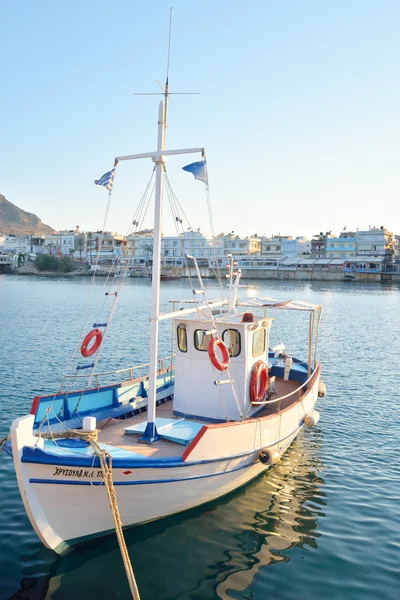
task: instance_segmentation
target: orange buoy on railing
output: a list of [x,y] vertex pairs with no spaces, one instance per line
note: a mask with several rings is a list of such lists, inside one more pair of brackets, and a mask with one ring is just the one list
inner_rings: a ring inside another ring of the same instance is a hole
[[[218,338],[214,337],[210,341],[208,345],[208,352],[210,360],[214,367],[220,371],[224,371],[228,369],[229,363],[229,353],[228,349],[222,340]],[[217,347],[222,354],[222,361],[217,357],[216,353]]]
[[255,363],[253,367],[250,382],[250,401],[253,403],[262,401],[267,390],[268,382],[268,370],[267,366],[264,362],[260,360]]
[[[103,335],[101,331],[96,328],[89,332],[85,337],[82,343],[81,348],[81,355],[84,357],[88,357],[93,355],[98,349],[102,341]],[[89,347],[90,343],[94,338],[94,343]]]

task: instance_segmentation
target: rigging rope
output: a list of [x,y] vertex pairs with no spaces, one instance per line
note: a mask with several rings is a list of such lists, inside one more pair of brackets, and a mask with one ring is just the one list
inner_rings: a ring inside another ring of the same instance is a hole
[[[113,268],[118,261],[118,257],[113,260],[106,278],[99,293],[98,298],[90,311],[90,303],[96,275],[96,268],[93,274],[81,330],[79,335],[77,344],[70,360],[68,364],[58,390],[53,399],[53,403],[57,393],[65,389],[66,393],[73,388],[77,372],[74,368],[79,354],[82,336],[88,321],[100,321],[102,311],[103,311],[114,284],[111,278]],[[154,186],[149,194],[155,171],[154,167],[150,178],[127,231],[125,237],[142,223],[145,217]],[[103,229],[100,238],[97,238],[97,253],[94,265],[98,265],[102,245],[111,201],[112,189],[109,193],[103,225]],[[123,276],[115,293],[114,301],[106,318],[107,326],[103,335],[103,342],[114,313],[119,293],[123,284]],[[103,348],[103,343],[96,355],[93,366],[87,374],[89,386],[93,376]],[[124,274],[128,270],[129,264],[125,263]],[[66,384],[66,377],[69,376],[68,387]],[[74,411],[77,412],[79,402]]]

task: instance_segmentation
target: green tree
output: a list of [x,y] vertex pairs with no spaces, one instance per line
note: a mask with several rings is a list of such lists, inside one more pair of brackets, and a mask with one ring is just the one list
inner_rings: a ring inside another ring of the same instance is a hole
[[148,258],[151,253],[152,255],[153,250],[153,246],[151,244],[147,243],[143,246],[143,247],[146,257],[146,268],[148,268]]
[[74,246],[75,244],[75,250],[79,251],[80,261],[82,260],[82,252],[85,246],[85,239],[83,235],[81,234],[76,236],[74,242],[75,240]]
[[89,247],[90,264],[92,264],[92,248],[93,232],[89,232],[88,231],[87,236]]
[[74,269],[74,263],[73,259],[69,256],[63,256],[59,262],[58,263],[58,270],[63,273],[68,273],[73,271]]
[[35,262],[35,267],[40,271],[52,271],[56,272],[58,269],[58,261],[56,257],[51,255],[37,255]]
[[51,241],[48,245],[49,251],[50,249],[50,254],[53,254],[52,250],[56,248],[56,244],[52,242]]
[[17,266],[19,267],[23,265],[27,257],[26,253],[19,253],[18,257],[18,261]]

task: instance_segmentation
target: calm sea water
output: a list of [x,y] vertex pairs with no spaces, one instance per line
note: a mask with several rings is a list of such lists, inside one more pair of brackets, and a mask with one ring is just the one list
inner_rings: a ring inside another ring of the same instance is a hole
[[[397,600],[400,584],[400,475],[399,456],[400,434],[400,288],[373,285],[273,282],[249,283],[249,293],[320,302],[325,306],[319,348],[328,395],[318,405],[322,416],[317,428],[302,432],[278,465],[253,483],[231,495],[202,508],[126,531],[126,538],[142,599],[173,600],[205,599],[304,600]],[[89,279],[31,278],[0,276],[0,436],[6,434],[12,418],[28,413],[34,394],[54,391],[58,386],[78,335],[90,285]],[[10,458],[2,453],[0,459],[0,598],[68,600],[130,598],[116,538],[110,537],[81,546],[63,559],[41,546],[24,512]],[[135,362],[146,362],[150,289],[147,280],[127,280],[109,333],[107,354],[100,367],[121,368]],[[304,315],[288,315],[286,326],[274,321],[273,343],[285,340],[288,351],[305,358],[307,325]],[[165,282],[162,286],[162,304],[167,309],[169,298],[190,298],[186,282]],[[171,346],[167,324],[162,327],[162,352],[168,354]],[[102,281],[92,290],[95,295],[101,291]]]

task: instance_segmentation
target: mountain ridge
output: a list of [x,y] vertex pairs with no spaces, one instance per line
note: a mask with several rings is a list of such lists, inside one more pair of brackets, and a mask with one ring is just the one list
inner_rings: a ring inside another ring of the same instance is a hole
[[0,194],[0,233],[4,234],[27,235],[43,235],[55,233],[55,230],[50,226],[44,224],[38,216],[32,213],[27,212],[17,206],[6,199],[4,195]]

